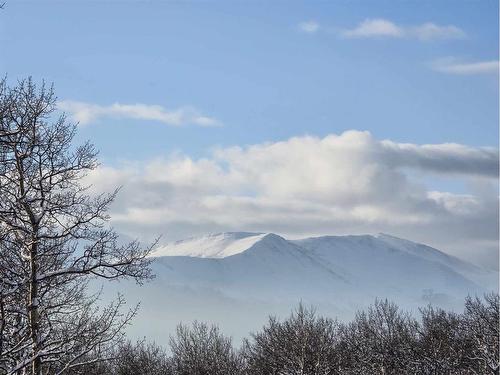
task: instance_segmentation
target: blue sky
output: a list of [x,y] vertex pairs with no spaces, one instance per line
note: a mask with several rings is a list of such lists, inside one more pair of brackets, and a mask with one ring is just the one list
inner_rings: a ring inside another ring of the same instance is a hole
[[[493,0],[473,1],[337,1],[8,1],[0,16],[0,72],[7,74],[9,83],[30,75],[54,83],[62,108],[81,123],[78,140],[91,139],[97,146],[109,176],[121,176],[142,186],[151,169],[168,179],[168,185],[148,202],[138,202],[133,207],[123,202],[115,215],[136,228],[148,225],[135,215],[153,201],[174,215],[177,209],[164,197],[186,187],[186,178],[193,187],[220,177],[220,183],[234,186],[230,191],[218,187],[195,201],[208,211],[200,220],[165,220],[165,227],[149,229],[179,236],[193,232],[233,229],[265,230],[311,234],[312,230],[295,222],[284,227],[234,220],[253,211],[239,207],[231,218],[217,218],[207,207],[221,196],[232,199],[260,199],[256,206],[271,209],[265,198],[289,206],[308,195],[310,205],[290,215],[312,211],[317,198],[332,190],[328,181],[312,183],[310,191],[270,190],[268,186],[239,185],[242,180],[255,181],[259,177],[249,172],[262,160],[268,160],[265,165],[279,165],[276,150],[283,141],[290,148],[282,152],[305,152],[308,135],[325,147],[354,149],[352,168],[365,168],[374,158],[378,161],[370,175],[353,187],[364,186],[356,197],[347,198],[339,191],[332,209],[353,202],[353,219],[340,226],[339,232],[387,231],[441,246],[462,226],[479,228],[467,238],[476,238],[490,254],[497,245],[497,210],[488,211],[489,227],[477,223],[497,186],[490,172],[476,172],[468,167],[477,163],[478,170],[490,170],[498,148],[498,2]],[[379,220],[372,207],[401,207],[400,201],[366,202],[366,186],[378,186],[380,171],[392,171],[384,177],[408,180],[397,194],[406,202],[421,193],[417,206],[438,205],[446,219],[457,220],[458,228],[438,227],[450,236],[424,235],[425,226],[415,231]],[[316,169],[326,160],[305,153],[302,167]],[[465,148],[451,150],[443,145],[429,151],[425,144],[441,145],[454,142]],[[331,233],[338,222],[334,220],[318,231]],[[341,142],[320,142],[330,135],[339,135]],[[245,158],[255,156],[255,165],[242,167]],[[238,146],[246,156],[235,155],[230,146]],[[370,132],[369,136],[362,132],[340,136],[350,130]],[[298,137],[302,145],[297,148],[291,137]],[[214,173],[198,177],[198,169]],[[449,160],[453,167],[443,167],[443,160]],[[405,149],[395,156],[393,147]],[[401,144],[417,145],[410,151]],[[434,191],[453,195],[437,197]],[[387,138],[395,145],[380,143]],[[474,209],[470,199],[478,199]],[[322,202],[327,208],[331,197]],[[254,145],[261,154],[246,145]],[[464,211],[472,215],[465,220]],[[328,175],[328,169],[317,173]]]
[[[107,161],[115,156],[147,158],[174,148],[200,155],[213,145],[251,144],[305,134],[324,135],[349,129],[369,130],[378,137],[405,142],[426,143],[457,142],[481,146],[498,144],[498,76],[493,74],[463,75],[443,74],[428,67],[434,60],[451,57],[468,62],[496,60],[498,55],[498,1],[348,1],[327,2],[265,1],[152,1],[8,2],[2,18],[2,44],[7,46],[0,66],[11,80],[28,75],[55,83],[59,98],[109,105],[116,102],[155,104],[174,109],[186,105],[194,106],[200,111],[221,121],[224,126],[218,129],[189,126],[174,129],[157,123],[107,119],[106,126],[89,126],[82,129],[81,137],[94,139]],[[429,22],[441,25],[455,25],[466,33],[465,38],[426,41],[388,38],[344,39],[337,36],[335,30],[355,28],[364,19],[383,18],[402,26],[414,26]],[[325,28],[312,35],[300,31],[298,24],[313,20]]]

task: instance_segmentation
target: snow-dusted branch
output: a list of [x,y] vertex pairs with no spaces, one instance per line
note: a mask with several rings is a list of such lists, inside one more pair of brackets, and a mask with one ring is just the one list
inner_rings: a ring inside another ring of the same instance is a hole
[[123,328],[135,314],[135,310],[122,314],[124,303],[122,298],[100,312],[93,307],[97,299],[86,294],[86,280],[92,277],[111,279],[126,277],[135,279],[139,283],[151,278],[148,255],[154,245],[143,247],[136,241],[120,245],[118,237],[108,224],[109,216],[107,211],[118,191],[97,196],[87,195],[88,187],[81,184],[82,177],[97,166],[97,152],[89,142],[75,148],[72,143],[77,127],[67,122],[64,115],[57,117],[55,111],[55,96],[53,90],[43,85],[39,88],[29,79],[20,82],[14,87],[8,87],[3,79],[0,83],[0,352],[0,372],[15,373],[21,370],[26,374],[61,373],[78,365],[81,358],[91,351],[121,337]]

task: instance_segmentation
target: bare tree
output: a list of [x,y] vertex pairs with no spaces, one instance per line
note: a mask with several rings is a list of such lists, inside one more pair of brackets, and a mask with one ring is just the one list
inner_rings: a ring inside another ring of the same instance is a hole
[[479,298],[468,297],[465,302],[465,310],[463,316],[463,324],[461,328],[466,334],[466,340],[469,345],[470,349],[466,354],[466,357],[470,363],[470,368],[474,373],[493,374],[499,374],[500,370],[499,331],[499,295],[494,293],[489,293],[484,296],[484,302]]
[[290,317],[282,322],[273,317],[270,318],[268,323],[261,332],[252,335],[252,340],[245,342],[243,352],[246,364],[246,373],[264,375],[286,375],[303,374],[320,375],[337,374],[340,360],[337,349],[338,341],[337,323],[327,318],[317,317],[314,310],[305,308],[301,303]]
[[145,343],[143,340],[133,344],[129,341],[125,341],[112,350],[112,358],[105,362],[100,361],[95,363],[91,363],[92,354],[87,357],[90,363],[86,365],[70,370],[67,375],[135,375],[139,374],[144,375],[174,375],[173,370],[171,368],[171,362],[165,350],[159,346],[153,343]]
[[241,368],[239,356],[232,347],[231,339],[221,334],[217,326],[210,326],[204,323],[194,322],[192,326],[179,325],[175,336],[171,338],[170,342],[172,367],[175,375],[237,375]]
[[386,300],[376,300],[375,304],[366,311],[358,312],[352,322],[344,326],[342,330],[342,342],[347,346],[345,351],[350,360],[344,365],[355,373],[386,374],[414,374],[413,349],[416,345],[416,336],[417,322],[407,314],[403,312],[394,304]]
[[118,360],[114,361],[113,371],[107,372],[118,375],[133,375],[137,374],[146,375],[173,375],[173,371],[171,368],[171,362],[168,357],[165,350],[153,343],[146,344],[142,341],[137,343],[134,345],[128,341],[119,347],[116,357]]
[[87,353],[97,352],[96,360],[106,356],[106,344],[120,337],[123,328],[134,314],[134,310],[122,314],[123,298],[104,308],[96,307],[97,295],[87,295],[87,283],[92,276],[107,279],[130,277],[140,282],[151,277],[147,257],[152,247],[142,248],[136,241],[120,246],[117,234],[106,224],[109,219],[107,211],[117,192],[93,196],[88,193],[88,188],[82,184],[82,178],[97,165],[95,148],[88,142],[76,148],[72,143],[77,127],[67,122],[64,115],[56,116],[56,98],[52,88],[38,87],[28,78],[9,88],[5,81],[0,82],[0,329],[3,334],[1,340],[0,369],[9,374],[60,374],[68,369],[81,365]]
[[465,335],[461,328],[461,315],[451,312],[447,312],[442,309],[429,306],[420,310],[421,314],[421,323],[418,327],[418,341],[415,348],[418,371],[423,374],[461,373],[466,367],[464,361],[466,354],[470,349],[464,341]]

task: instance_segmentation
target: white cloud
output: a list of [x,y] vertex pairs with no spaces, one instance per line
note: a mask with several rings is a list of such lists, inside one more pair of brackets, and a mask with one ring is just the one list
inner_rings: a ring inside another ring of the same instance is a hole
[[415,38],[424,41],[443,39],[455,39],[464,38],[466,35],[464,31],[457,27],[452,25],[442,26],[430,22],[415,26],[407,26],[399,25],[391,21],[383,19],[366,19],[354,28],[341,31],[341,36],[348,38],[379,38],[383,37],[388,38]]
[[453,25],[443,26],[437,25],[433,23],[426,23],[421,25],[417,26],[412,29],[408,29],[408,33],[415,36],[419,39],[426,41],[426,40],[443,39],[458,39],[465,38],[466,36],[465,32],[459,28]]
[[221,124],[215,119],[201,114],[195,109],[191,107],[183,107],[173,110],[169,110],[159,105],[133,104],[125,104],[117,103],[107,106],[103,106],[95,104],[77,101],[68,100],[58,101],[58,108],[63,111],[67,112],[73,120],[77,121],[81,125],[85,125],[99,120],[103,118],[113,118],[120,119],[129,118],[141,120],[148,120],[160,122],[170,126],[181,126],[191,124],[201,126],[217,126]]
[[433,174],[494,187],[498,178],[498,150],[489,148],[476,148],[454,144],[418,145],[375,140],[369,132],[349,131],[321,138],[307,136],[291,138],[286,141],[217,149],[208,158],[196,159],[180,154],[142,164],[131,164],[115,168],[101,167],[89,176],[89,182],[94,183],[97,191],[115,185],[124,185],[112,212],[113,223],[120,231],[133,236],[165,234],[169,240],[209,232],[230,230],[271,231],[292,236],[351,233],[385,232],[425,242],[458,253],[468,246],[491,250],[498,244],[498,196],[495,189],[477,189],[469,194],[455,194],[448,192],[436,192],[434,187],[427,187],[423,181]]
[[499,61],[497,60],[484,61],[464,63],[465,62],[460,62],[453,58],[445,58],[434,61],[431,65],[432,68],[437,71],[449,74],[464,75],[489,74],[498,74],[499,70]]
[[298,26],[300,31],[311,34],[316,33],[320,28],[320,24],[315,21],[311,21],[300,22]]
[[382,37],[402,37],[405,31],[395,24],[390,21],[382,19],[367,19],[353,29],[344,30],[342,34],[344,37],[351,38],[359,38]]

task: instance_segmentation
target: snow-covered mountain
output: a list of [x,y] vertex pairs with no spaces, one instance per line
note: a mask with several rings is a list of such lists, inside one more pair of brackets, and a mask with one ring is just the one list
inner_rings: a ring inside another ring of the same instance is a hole
[[377,298],[387,298],[412,311],[429,303],[452,309],[462,309],[464,296],[497,289],[498,274],[483,270],[471,264],[424,245],[386,235],[329,236],[294,240],[288,240],[275,234],[237,232],[216,234],[180,241],[158,248],[153,255],[153,269],[156,275],[155,280],[140,288],[130,284],[113,286],[133,302],[141,300],[142,312],[133,325],[132,333],[141,336],[145,335],[164,343],[179,321],[202,320],[216,322],[228,333],[238,339],[263,325],[268,314],[285,315],[300,301],[316,306],[321,313],[343,319],[350,319],[356,310],[368,306]]

